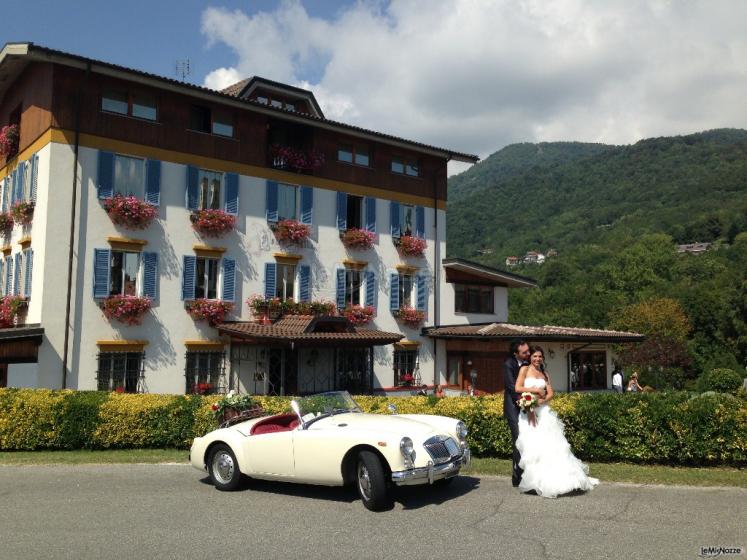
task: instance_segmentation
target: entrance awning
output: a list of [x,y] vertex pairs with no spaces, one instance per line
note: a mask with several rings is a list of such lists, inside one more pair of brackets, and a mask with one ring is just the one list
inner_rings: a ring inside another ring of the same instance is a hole
[[463,325],[445,325],[423,328],[422,333],[426,336],[438,339],[510,340],[519,338],[530,341],[600,342],[611,343],[638,342],[645,340],[645,336],[638,333],[621,331],[555,326],[534,326],[495,322],[494,323]]
[[368,346],[394,344],[405,337],[401,334],[362,328],[352,325],[345,317],[327,316],[294,315],[282,317],[271,324],[263,324],[255,322],[226,322],[219,325],[217,329],[220,333],[245,342],[259,344],[274,344],[288,346],[302,346],[331,347],[343,345],[350,346]]

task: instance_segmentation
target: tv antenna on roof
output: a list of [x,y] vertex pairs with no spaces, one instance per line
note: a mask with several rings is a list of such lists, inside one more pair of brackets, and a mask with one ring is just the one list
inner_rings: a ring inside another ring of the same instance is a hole
[[187,77],[191,74],[191,66],[189,58],[182,60],[177,60],[175,66],[175,70],[176,76],[182,80],[182,81],[186,81]]

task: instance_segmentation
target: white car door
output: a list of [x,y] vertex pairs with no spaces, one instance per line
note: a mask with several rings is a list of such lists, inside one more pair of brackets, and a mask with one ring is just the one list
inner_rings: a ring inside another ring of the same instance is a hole
[[271,475],[272,477],[289,478],[295,476],[294,469],[293,434],[295,430],[253,435],[246,439],[246,456],[249,464],[245,474]]

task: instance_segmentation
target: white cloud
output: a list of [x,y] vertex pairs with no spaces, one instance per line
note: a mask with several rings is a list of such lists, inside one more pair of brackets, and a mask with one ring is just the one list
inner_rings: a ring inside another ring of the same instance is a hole
[[747,1],[585,0],[393,0],[389,3],[359,2],[341,10],[332,21],[309,16],[300,1],[286,0],[274,11],[253,15],[217,8],[205,9],[201,26],[209,44],[224,43],[237,53],[236,66],[213,70],[204,81],[208,87],[223,87],[244,77],[259,75],[313,89],[327,117],[424,142],[486,156],[510,142],[568,140],[629,143],[644,137],[686,133],[717,127],[747,127],[747,36],[742,29],[747,17]]

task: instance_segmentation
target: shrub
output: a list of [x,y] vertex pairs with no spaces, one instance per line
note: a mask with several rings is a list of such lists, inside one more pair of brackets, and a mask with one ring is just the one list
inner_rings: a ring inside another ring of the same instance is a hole
[[724,393],[734,393],[742,386],[743,380],[742,376],[737,372],[733,370],[724,368],[717,368],[701,375],[698,381],[698,389],[701,391],[712,391]]
[[104,315],[110,320],[115,320],[131,326],[141,324],[144,314],[151,309],[152,303],[151,298],[131,295],[116,295],[109,297],[102,301],[101,306]]
[[298,245],[303,245],[306,239],[310,236],[311,230],[309,226],[298,221],[294,220],[282,220],[273,226],[274,234],[279,243]]
[[344,247],[355,250],[366,250],[372,248],[377,238],[375,233],[364,229],[350,228],[345,231],[341,236]]
[[11,209],[11,213],[16,224],[23,225],[29,225],[32,223],[35,206],[35,202],[32,200],[23,200],[14,203]]
[[8,125],[0,129],[0,155],[4,155],[8,159],[14,156],[18,152],[20,133],[18,125]]
[[395,314],[396,318],[402,321],[411,328],[416,328],[425,320],[425,313],[408,306],[403,306]]
[[18,316],[26,302],[25,298],[21,296],[14,296],[11,295],[0,298],[0,328],[9,328],[15,325],[17,316]]
[[375,315],[375,309],[371,306],[352,305],[346,308],[342,311],[342,315],[347,318],[350,323],[354,325],[364,325],[370,322]]
[[404,235],[399,238],[399,251],[406,256],[421,256],[423,255],[427,245],[425,239],[408,235]]
[[232,303],[219,300],[202,299],[198,299],[193,301],[187,302],[185,306],[188,313],[194,320],[206,320],[210,326],[214,327],[224,322],[226,314],[234,307]]
[[0,212],[0,234],[4,235],[8,235],[12,229],[15,222],[13,216],[11,212]]
[[230,232],[235,228],[236,222],[236,216],[219,209],[206,209],[193,212],[190,217],[193,229],[204,236],[211,237],[220,237]]
[[103,207],[114,224],[133,229],[146,229],[159,213],[157,207],[134,196],[125,196],[118,194],[112,197],[106,198],[102,201]]

